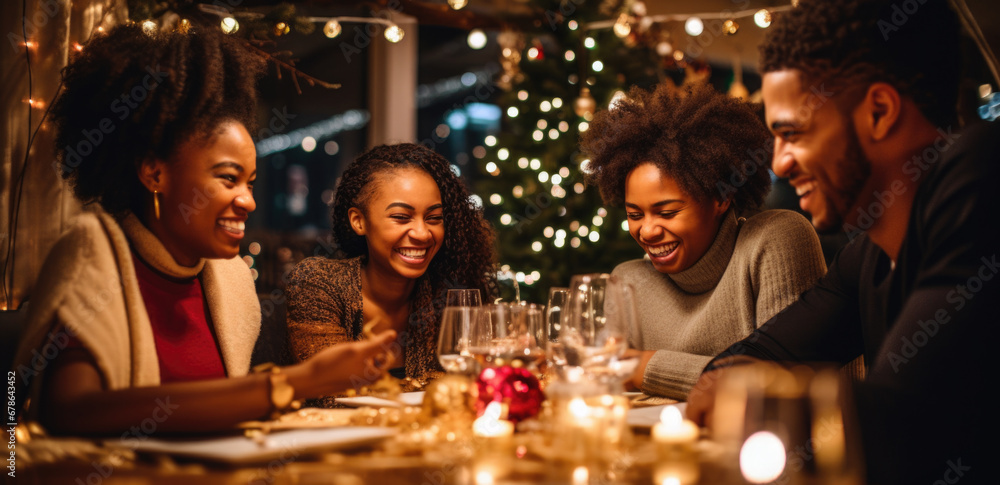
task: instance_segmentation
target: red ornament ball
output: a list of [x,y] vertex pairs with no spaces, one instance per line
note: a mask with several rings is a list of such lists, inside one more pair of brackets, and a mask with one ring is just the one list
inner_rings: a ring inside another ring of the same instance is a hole
[[536,416],[539,412],[545,397],[537,378],[526,369],[506,366],[491,368],[486,368],[480,374],[477,380],[479,394],[477,402],[477,416],[481,416],[489,403],[497,401],[508,405],[508,415],[507,419],[515,423]]

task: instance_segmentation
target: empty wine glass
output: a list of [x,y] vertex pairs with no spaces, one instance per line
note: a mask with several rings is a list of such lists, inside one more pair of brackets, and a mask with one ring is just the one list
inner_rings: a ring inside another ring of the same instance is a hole
[[550,360],[550,364],[556,367],[565,365],[565,356],[561,349],[561,345],[558,340],[560,330],[562,313],[569,297],[569,288],[563,287],[551,287],[549,293],[548,304],[546,308],[546,319],[548,347],[548,355]]
[[468,306],[457,306],[455,307],[446,307],[443,311],[438,346],[438,359],[444,370],[450,374],[466,374],[475,370],[473,363],[475,359],[470,351],[470,332],[472,323],[477,313],[477,308]]
[[449,307],[463,306],[468,307],[481,305],[481,297],[479,289],[448,289],[446,296],[446,306]]
[[561,316],[559,340],[567,365],[581,367],[590,372],[607,372],[618,373],[613,366],[627,349],[627,340],[635,323],[634,299],[628,285],[618,277],[606,274],[587,274],[574,276],[571,280],[567,302]]

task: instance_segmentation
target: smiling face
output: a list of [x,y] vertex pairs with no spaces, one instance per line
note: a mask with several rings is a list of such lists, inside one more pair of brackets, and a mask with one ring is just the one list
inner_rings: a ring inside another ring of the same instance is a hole
[[839,230],[846,223],[856,224],[853,208],[865,202],[858,199],[871,172],[871,164],[861,149],[851,118],[840,113],[833,99],[821,97],[823,89],[815,90],[804,84],[802,74],[796,70],[782,70],[764,74],[762,89],[768,126],[775,136],[773,171],[780,177],[787,177],[800,198],[800,207],[812,216],[812,222],[818,231],[827,232]]
[[729,202],[697,201],[682,191],[673,178],[665,175],[652,163],[643,163],[631,171],[626,179],[625,202],[629,232],[649,256],[655,269],[662,273],[671,274],[680,272],[690,267],[704,255],[713,242],[721,221],[721,217],[729,207]]
[[444,241],[445,232],[442,201],[439,188],[431,176],[420,169],[401,169],[379,174],[369,186],[376,192],[367,201],[365,209],[351,208],[349,214],[352,228],[356,233],[365,237],[368,250],[368,264],[387,274],[395,274],[408,279],[415,279],[423,275]]
[[167,161],[157,160],[143,163],[140,169],[140,177],[148,189],[160,192],[160,219],[156,218],[150,205],[146,218],[147,225],[179,264],[192,267],[200,258],[231,258],[237,256],[248,216],[256,207],[252,192],[252,188],[256,175],[256,151],[250,135],[242,124],[235,122],[224,122],[209,138],[194,137],[184,142]]

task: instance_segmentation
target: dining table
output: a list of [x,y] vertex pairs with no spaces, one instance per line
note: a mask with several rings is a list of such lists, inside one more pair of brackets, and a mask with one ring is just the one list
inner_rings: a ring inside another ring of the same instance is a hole
[[520,422],[502,448],[494,449],[466,433],[445,432],[446,420],[428,425],[426,409],[402,399],[387,403],[378,398],[357,398],[356,406],[339,409],[305,408],[272,421],[247,423],[229,433],[206,435],[121,437],[60,437],[47,435],[36,422],[18,424],[18,462],[13,483],[110,485],[115,484],[345,484],[489,485],[494,484],[580,484],[651,483],[659,485],[750,483],[741,475],[735,453],[715,442],[702,430],[691,444],[692,454],[680,460],[665,459],[651,430],[663,408],[677,405],[676,401],[629,392],[627,427],[610,442],[601,437],[583,454],[570,452],[566,439],[575,440],[571,427],[545,414]]

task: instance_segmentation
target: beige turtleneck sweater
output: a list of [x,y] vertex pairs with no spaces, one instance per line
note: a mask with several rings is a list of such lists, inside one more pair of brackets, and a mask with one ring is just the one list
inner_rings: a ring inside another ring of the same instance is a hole
[[94,358],[103,380],[110,390],[159,384],[159,368],[153,334],[139,288],[133,264],[132,249],[157,270],[169,276],[180,278],[198,276],[201,280],[210,318],[228,376],[242,376],[248,374],[251,354],[259,332],[261,313],[251,274],[246,264],[238,257],[226,260],[203,260],[193,267],[185,267],[178,264],[154,235],[132,214],[119,222],[94,204],[74,221],[73,225],[58,241],[47,257],[32,293],[27,326],[22,336],[13,368],[22,386],[32,379],[32,393],[37,391],[48,364],[65,348],[68,334],[78,339]]
[[638,328],[629,342],[636,349],[657,351],[646,367],[642,388],[645,393],[683,400],[696,382],[706,364],[716,355],[733,343],[745,337],[793,301],[825,273],[826,267],[817,236],[809,221],[793,211],[773,210],[757,213],[740,223],[731,209],[724,216],[715,240],[706,253],[690,268],[675,274],[663,274],[654,269],[650,261],[643,259],[628,261],[617,266],[613,272],[632,284],[636,293]]

